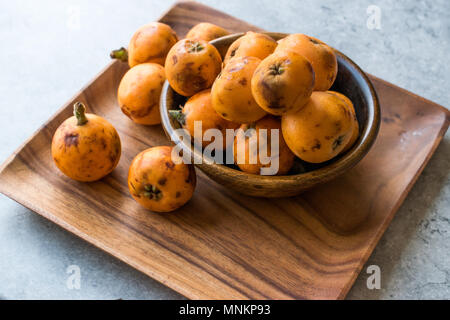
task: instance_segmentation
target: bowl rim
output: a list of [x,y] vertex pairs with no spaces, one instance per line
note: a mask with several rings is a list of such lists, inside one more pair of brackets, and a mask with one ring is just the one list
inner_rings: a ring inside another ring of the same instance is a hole
[[[273,176],[265,176],[247,173],[221,164],[212,163],[205,158],[200,150],[197,150],[193,145],[189,145],[175,133],[175,129],[171,124],[168,113],[167,98],[168,90],[172,88],[166,79],[161,93],[160,106],[160,111],[163,129],[174,144],[180,144],[182,149],[191,158],[199,157],[203,160],[202,164],[194,164],[201,168],[207,165],[210,170],[218,172],[228,176],[232,175],[238,178],[245,179],[251,177],[254,182],[262,184],[272,183],[288,183],[294,181],[301,182],[301,181],[330,179],[337,176],[346,171],[358,163],[368,152],[374,143],[379,132],[381,112],[378,97],[372,83],[368,77],[357,64],[345,55],[336,49],[332,48],[337,56],[347,62],[351,67],[355,69],[356,73],[361,79],[366,88],[361,88],[363,92],[367,90],[370,94],[372,107],[368,109],[367,120],[358,140],[349,151],[339,158],[325,166],[308,172],[291,175]],[[227,40],[237,39],[247,33],[243,32],[229,35],[213,40],[210,43],[214,45]],[[275,40],[285,38],[290,33],[266,32],[259,32],[275,38]]]

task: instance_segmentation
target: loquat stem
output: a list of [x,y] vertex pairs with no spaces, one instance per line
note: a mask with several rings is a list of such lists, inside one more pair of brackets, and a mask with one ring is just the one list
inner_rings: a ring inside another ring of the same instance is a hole
[[88,122],[88,120],[85,113],[86,112],[86,108],[84,104],[80,102],[76,102],[74,105],[74,116],[76,117],[78,126],[82,126]]
[[116,59],[119,60],[123,62],[127,62],[128,60],[128,52],[126,48],[123,47],[117,50],[113,50],[110,54],[110,56],[112,59]]

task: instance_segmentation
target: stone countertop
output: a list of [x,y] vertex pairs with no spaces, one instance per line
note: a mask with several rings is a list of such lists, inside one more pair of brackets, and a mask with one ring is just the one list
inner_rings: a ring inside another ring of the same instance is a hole
[[[3,45],[0,51],[0,95],[1,99],[0,126],[0,162],[4,160],[63,104],[101,70],[109,61],[108,52],[112,49],[127,43],[134,30],[146,23],[156,19],[175,1],[127,1],[109,0],[58,2],[49,0],[30,1],[2,1],[0,5],[0,40]],[[268,30],[284,32],[300,32],[316,36],[348,55],[368,72],[447,107],[450,100],[450,66],[448,60],[450,49],[450,2],[446,0],[404,1],[390,1],[386,0],[349,2],[336,1],[257,1],[227,0],[210,0],[202,2]],[[4,196],[0,196],[0,299],[182,299],[178,294],[35,214]],[[450,137],[448,132],[444,139],[398,212],[349,294],[348,299],[419,299],[450,298]],[[369,290],[366,285],[368,276],[365,269],[370,265],[378,265],[381,269],[381,290]],[[81,274],[81,288],[73,291],[66,286],[69,275],[66,270],[72,265],[80,266]],[[380,12],[379,28],[373,28],[369,16]]]

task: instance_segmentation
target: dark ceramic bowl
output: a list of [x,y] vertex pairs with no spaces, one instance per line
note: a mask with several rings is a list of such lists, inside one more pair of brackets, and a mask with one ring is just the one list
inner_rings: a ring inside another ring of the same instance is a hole
[[[250,174],[240,171],[237,167],[211,163],[203,157],[202,152],[189,143],[183,141],[174,130],[180,128],[179,123],[169,116],[168,111],[178,109],[187,99],[175,93],[167,81],[162,90],[160,109],[163,127],[168,137],[176,144],[180,143],[185,155],[206,161],[196,166],[215,181],[233,190],[247,195],[261,197],[284,197],[297,195],[306,190],[331,180],[341,175],[354,166],[365,156],[372,146],[377,136],[380,123],[380,109],[378,99],[372,84],[364,72],[351,60],[340,52],[336,51],[339,69],[336,81],[331,89],[345,94],[354,104],[360,128],[360,137],[350,150],[327,162],[317,165],[309,164],[298,159],[296,164],[289,174],[285,176],[262,176]],[[217,39],[211,42],[223,56],[231,44],[244,34],[235,34]],[[267,32],[267,34],[277,40],[284,38],[287,34]]]

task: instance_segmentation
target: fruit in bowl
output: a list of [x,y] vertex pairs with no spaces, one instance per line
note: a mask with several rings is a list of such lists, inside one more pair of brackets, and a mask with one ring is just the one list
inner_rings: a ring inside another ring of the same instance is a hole
[[[214,129],[219,130],[224,137],[227,129],[238,129],[239,124],[227,120],[221,117],[212,107],[211,90],[207,89],[196,94],[190,98],[180,110],[170,110],[171,116],[177,120],[181,124],[183,128],[187,130],[191,137],[195,137],[195,129],[196,123],[200,123],[202,128],[200,132],[201,137],[205,137],[206,130]],[[206,140],[202,139],[202,143],[203,147],[207,147],[213,140]],[[223,149],[227,149],[227,143],[226,139],[223,139]]]
[[260,59],[264,59],[268,56],[273,53],[277,46],[276,42],[273,38],[266,34],[261,33],[257,33],[249,31],[244,35],[240,37],[232,43],[229,47],[224,59],[224,65],[228,64],[231,59],[239,57],[255,57]]
[[[294,163],[295,156],[289,148],[281,134],[281,124],[279,119],[269,115],[250,125],[246,124],[241,125],[240,129],[237,133],[235,139],[233,152],[235,162],[240,169],[245,172],[257,175],[265,171],[270,175],[284,175],[288,173],[292,167]],[[260,134],[262,130],[267,130],[267,137],[265,138]],[[277,134],[277,138],[273,139],[272,134]],[[265,153],[267,160],[262,161]],[[243,153],[239,151],[243,148]],[[252,137],[256,138],[252,141]],[[250,158],[254,157],[254,161]],[[261,152],[263,148],[264,152]]]
[[311,63],[303,56],[294,52],[289,51],[272,54],[262,61],[256,70],[251,83],[253,96],[261,108],[271,114],[280,116],[289,112],[292,112],[303,107],[308,101],[312,93],[315,83],[315,75]]
[[317,91],[312,94],[307,104],[298,111],[287,114],[282,117],[282,127],[283,135],[289,148],[301,159],[307,162],[314,163],[322,163],[332,159],[342,152],[349,142],[353,133],[353,125],[354,117],[349,105],[335,94]]
[[209,23],[204,22],[196,25],[186,34],[186,39],[197,40],[203,40],[208,42],[221,37],[226,36],[230,34],[230,32],[223,28],[219,26]]
[[279,44],[275,52],[284,52],[291,51],[302,55],[311,62],[316,77],[314,91],[326,91],[331,88],[336,78],[338,70],[338,65],[336,55],[332,48],[320,40],[303,34],[292,34],[279,41]]
[[176,92],[181,95],[189,97],[203,90],[210,88],[221,69],[222,60],[220,54],[214,46],[203,40],[196,40],[184,39],[175,44],[168,53],[165,64],[165,70],[167,79]]
[[[296,195],[312,187],[341,175],[361,160],[371,147],[377,135],[380,121],[378,100],[371,83],[358,66],[344,55],[328,46],[324,42],[309,36],[272,33],[263,33],[266,39],[273,39],[279,43],[262,55],[263,49],[257,41],[246,43],[246,39],[256,37],[248,33],[226,36],[210,42],[221,52],[227,52],[222,72],[216,78],[211,90],[212,105],[218,116],[241,125],[241,131],[254,132],[234,144],[231,163],[211,163],[201,149],[194,148],[193,143],[181,138],[177,130],[181,126],[172,115],[183,109],[186,98],[178,94],[169,81],[165,83],[161,97],[161,114],[163,127],[172,141],[191,157],[206,160],[195,164],[214,180],[244,194],[263,197],[279,197]],[[275,135],[265,134],[262,140],[259,133],[276,129],[280,130],[277,143],[286,147],[283,152],[267,152]],[[261,149],[272,160],[283,164],[278,171],[266,176],[268,166],[261,163]],[[240,148],[245,151],[241,163],[235,152]],[[255,142],[246,141],[256,131]],[[248,163],[250,154],[257,162]],[[241,56],[242,48],[250,48]],[[263,124],[268,118],[271,125]]]
[[256,57],[236,57],[227,64],[215,81],[211,91],[212,99],[212,105],[216,112],[222,117],[227,120],[239,123],[250,123],[258,120],[265,116],[266,112],[259,106],[255,100],[251,90],[251,82],[253,75],[261,60]]

